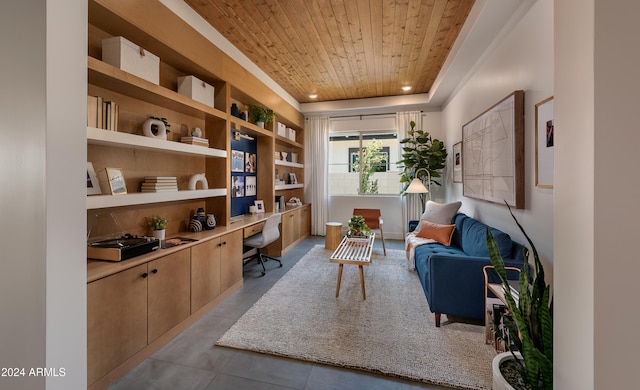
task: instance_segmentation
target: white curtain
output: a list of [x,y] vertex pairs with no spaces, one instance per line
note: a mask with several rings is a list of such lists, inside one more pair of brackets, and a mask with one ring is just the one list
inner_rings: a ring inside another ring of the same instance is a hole
[[306,123],[304,135],[305,153],[305,191],[304,189],[305,202],[311,203],[311,235],[325,235],[326,223],[328,219],[328,152],[329,130],[329,117],[314,116],[306,118]]
[[[419,111],[396,112],[398,136],[399,141],[408,137],[408,132],[410,129],[410,122],[413,121],[416,123],[415,129],[422,129],[422,113]],[[402,216],[405,223],[403,229],[406,231],[408,221],[414,219],[419,219],[422,213],[423,206],[420,200],[420,194],[407,194],[403,196],[402,206],[403,204]],[[402,148],[403,145],[399,144],[399,153],[400,157],[403,153]]]

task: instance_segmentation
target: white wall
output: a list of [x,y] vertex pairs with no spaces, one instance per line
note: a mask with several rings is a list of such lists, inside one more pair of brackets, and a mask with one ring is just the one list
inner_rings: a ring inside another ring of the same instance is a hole
[[2,309],[0,366],[25,368],[25,375],[32,368],[65,369],[65,377],[0,377],[0,388],[23,389],[66,389],[86,387],[86,285],[85,212],[86,113],[86,21],[87,3],[79,0],[63,2],[25,0],[18,2],[2,2],[0,6],[0,48],[3,53],[0,72],[0,135],[0,175],[4,184],[0,187],[1,244],[0,305]]
[[[521,89],[525,91],[525,209],[513,212],[523,225],[546,263],[553,263],[553,190],[535,187],[535,104],[552,95],[554,78],[553,67],[553,0],[541,0],[533,3],[529,2],[524,4],[526,8],[515,14],[521,19],[515,20],[502,31],[498,38],[485,54],[483,60],[465,83],[443,108],[442,120],[447,148],[449,153],[447,166],[452,167],[452,145],[462,140],[462,126],[514,91]],[[462,193],[462,183],[452,183],[452,175],[449,170],[446,179],[446,196],[449,201],[462,200],[461,211],[508,233],[518,242],[524,243],[524,239],[511,218],[505,206],[464,197]],[[552,281],[552,267],[548,266],[548,282]]]
[[555,2],[557,123],[556,142],[563,151],[556,162],[556,176],[559,183],[555,196],[556,206],[555,224],[556,239],[556,296],[555,319],[556,370],[554,377],[557,389],[629,389],[638,387],[636,354],[640,346],[635,326],[640,320],[638,306],[640,265],[635,243],[640,209],[637,204],[640,188],[636,180],[638,164],[633,162],[640,140],[637,123],[640,55],[637,43],[639,2],[594,0],[574,1]]
[[[640,3],[636,1],[615,1],[595,0],[595,14],[594,86],[594,134],[593,145],[595,168],[593,175],[593,239],[594,251],[593,282],[595,297],[593,304],[594,330],[595,341],[593,353],[595,361],[594,384],[596,389],[638,387],[637,370],[637,353],[640,349],[640,342],[635,324],[640,323],[639,284],[640,265],[636,242],[638,235],[640,185],[637,180],[639,165],[636,160],[640,139],[638,121],[640,50],[638,46]],[[566,290],[569,294],[564,307],[576,306],[581,298]],[[570,265],[572,269],[581,265],[579,259],[571,256]],[[574,128],[572,133],[577,136],[578,128]]]

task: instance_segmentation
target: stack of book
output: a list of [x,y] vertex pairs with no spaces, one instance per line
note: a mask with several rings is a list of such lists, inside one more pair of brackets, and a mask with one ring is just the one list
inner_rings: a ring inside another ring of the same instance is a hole
[[178,191],[177,178],[169,176],[146,176],[145,179],[141,185],[141,192],[153,192],[174,191]]
[[191,136],[183,136],[185,137],[181,137],[181,142],[184,143],[194,145],[209,147],[209,143],[208,139],[199,137]]
[[114,131],[118,131],[119,113],[119,107],[117,103],[103,99],[103,97],[87,95],[87,126],[92,127]]

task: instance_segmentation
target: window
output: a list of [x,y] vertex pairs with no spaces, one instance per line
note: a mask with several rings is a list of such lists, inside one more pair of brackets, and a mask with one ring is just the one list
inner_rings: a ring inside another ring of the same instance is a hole
[[329,142],[329,195],[355,195],[400,194],[399,171],[395,163],[398,159],[398,142],[395,130],[370,132],[362,131],[332,133]]

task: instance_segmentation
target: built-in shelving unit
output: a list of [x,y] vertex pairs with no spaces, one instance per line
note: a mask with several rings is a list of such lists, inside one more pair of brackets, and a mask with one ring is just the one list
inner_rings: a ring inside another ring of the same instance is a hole
[[[88,94],[117,102],[120,110],[117,132],[87,127],[88,158],[97,172],[103,195],[87,196],[87,210],[145,206],[145,213],[163,213],[171,216],[167,234],[174,234],[185,228],[191,215],[199,206],[216,215],[218,225],[228,225],[230,221],[231,176],[230,171],[230,139],[234,130],[257,138],[259,168],[257,172],[258,198],[264,200],[266,211],[274,211],[276,195],[303,199],[304,179],[304,121],[302,115],[255,78],[229,71],[230,60],[213,45],[160,3],[144,11],[134,5],[113,0],[90,0],[89,5]],[[102,61],[101,41],[114,36],[122,36],[160,57],[160,83],[156,84]],[[252,104],[266,107],[278,113],[277,121],[295,130],[296,140],[277,134],[276,123],[267,123],[265,128],[230,115],[232,101],[244,106]],[[192,75],[215,87],[214,107],[209,106],[177,92],[177,77]],[[146,175],[177,176],[179,191],[155,193],[140,193],[140,185]],[[142,122],[150,116],[165,117],[172,126],[167,141],[143,136],[141,130]],[[127,187],[127,195],[108,195],[109,187],[103,170],[108,167],[122,168]],[[209,139],[209,147],[180,143],[180,137],[188,134],[193,127],[201,128],[205,138]],[[206,190],[188,191],[185,184],[190,176],[204,172],[210,187]],[[298,154],[297,162],[274,159],[274,151]],[[132,221],[130,227],[119,228],[141,234],[139,221]],[[276,174],[287,180],[281,185],[273,185]],[[295,184],[289,181],[291,173],[295,174]],[[149,23],[150,20],[162,20],[162,24]]]
[[[162,249],[105,268],[100,261],[89,260],[88,299],[87,343],[88,389],[102,389],[108,386],[233,291],[242,285],[242,240],[245,223],[231,224],[231,140],[235,131],[255,138],[257,150],[257,199],[263,199],[266,213],[275,210],[275,196],[304,198],[304,119],[302,114],[255,77],[239,69],[239,65],[159,1],[140,2],[115,0],[88,0],[88,94],[118,105],[117,132],[87,126],[87,161],[93,164],[102,195],[87,195],[87,223],[96,234],[125,233],[147,235],[145,218],[158,214],[168,219],[167,236],[193,236],[197,241],[185,247]],[[155,84],[102,61],[102,39],[121,36],[159,57],[159,83]],[[273,243],[270,250],[278,256],[310,234],[310,205],[284,209],[281,239]],[[231,103],[260,105],[278,113],[277,120],[295,131],[295,140],[277,135],[277,123],[267,123],[264,128],[231,115]],[[178,93],[177,78],[191,75],[214,87],[214,104],[210,106]],[[143,136],[142,123],[150,117],[166,118],[171,127],[166,140]],[[196,233],[186,232],[192,215],[200,208],[216,217],[216,229]],[[142,192],[141,185],[150,176],[158,176],[174,178],[178,191]],[[106,168],[120,168],[125,182],[127,194],[111,195]],[[198,127],[208,142],[208,147],[181,143],[181,137],[190,135]],[[296,183],[274,185],[274,176],[290,177],[295,173]],[[297,154],[297,162],[275,159],[275,153]],[[188,184],[204,173],[208,189],[200,179],[196,190]],[[110,269],[96,277],[97,270]]]

